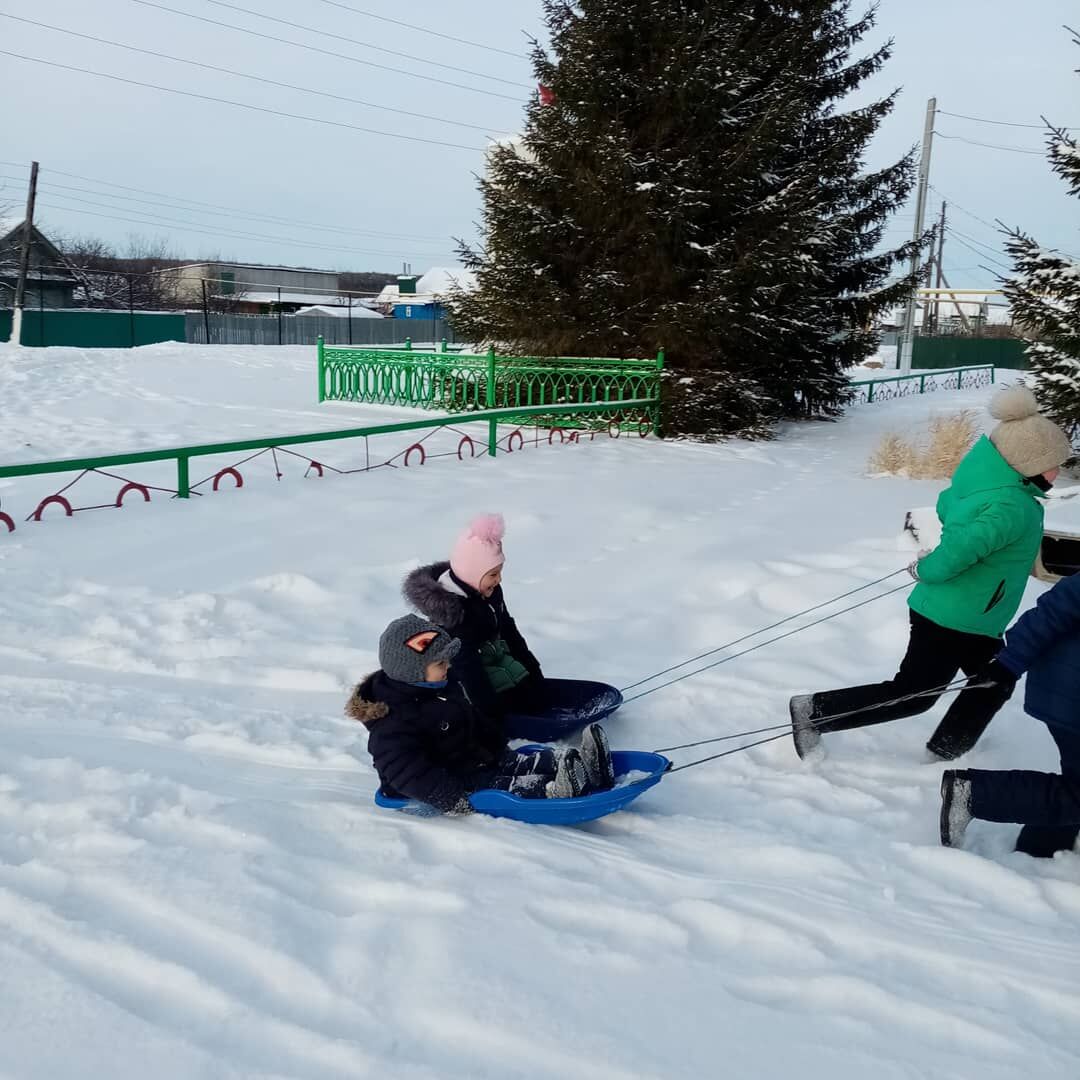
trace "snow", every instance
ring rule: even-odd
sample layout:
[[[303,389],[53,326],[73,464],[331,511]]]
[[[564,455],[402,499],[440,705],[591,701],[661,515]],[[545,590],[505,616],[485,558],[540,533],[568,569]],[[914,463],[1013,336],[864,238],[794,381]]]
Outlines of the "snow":
[[[665,779],[626,811],[582,828],[538,828],[478,817],[418,819],[378,810],[362,732],[341,713],[350,684],[374,666],[378,632],[400,611],[399,580],[412,565],[444,555],[459,525],[474,511],[502,509],[508,519],[506,591],[512,610],[548,672],[626,684],[906,565],[914,544],[900,535],[906,509],[933,504],[937,483],[865,477],[865,461],[882,432],[922,425],[930,412],[985,405],[987,390],[857,407],[840,423],[799,426],[774,443],[710,446],[629,439],[527,448],[512,455],[317,480],[252,473],[243,490],[22,524],[23,510],[66,478],[20,478],[0,490],[20,527],[0,540],[0,687],[5,705],[0,753],[0,1007],[4,1076],[139,1078],[514,1078],[844,1080],[1070,1078],[1080,1074],[1080,858],[1041,863],[1011,853],[1015,827],[975,824],[966,851],[942,850],[936,837],[941,767],[923,763],[923,744],[939,714],[827,738],[824,763],[799,764],[787,738]],[[329,428],[404,416],[403,411],[314,403],[313,349],[172,346],[125,351],[0,350],[0,461]],[[624,706],[607,724],[614,746],[650,749],[784,722],[790,693],[889,675],[907,639],[904,598],[897,594]],[[966,762],[973,767],[1053,767],[1047,731],[1010,703]]]
[[[384,316],[364,306],[353,304],[351,308],[347,305],[312,305],[308,307],[298,309],[293,315],[298,316],[325,316],[343,318],[355,318],[368,319],[373,318],[378,319]]]

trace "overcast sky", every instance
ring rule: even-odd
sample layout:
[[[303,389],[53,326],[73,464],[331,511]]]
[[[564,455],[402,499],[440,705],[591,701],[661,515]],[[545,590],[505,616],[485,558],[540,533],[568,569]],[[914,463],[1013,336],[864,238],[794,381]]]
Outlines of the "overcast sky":
[[[0,12],[109,40],[429,117],[409,116],[144,55],[0,17],[0,49],[161,86],[326,120],[342,127],[261,113],[0,55],[0,177],[0,203],[22,205],[28,161],[41,161],[39,221],[56,233],[102,236],[123,245],[131,234],[166,238],[179,254],[349,269],[398,271],[405,260],[417,270],[454,263],[452,236],[473,236],[480,206],[475,181],[487,137],[516,131],[533,82],[526,56],[527,33],[543,34],[538,0],[293,0],[0,0]],[[877,139],[869,165],[882,165],[920,141],[927,97],[937,95],[939,109],[995,120],[1039,125],[1042,113],[1061,125],[1080,125],[1080,48],[1071,45],[1062,23],[1080,23],[1077,0],[881,0],[878,38],[896,38],[895,56],[868,92],[904,88],[898,108]],[[1068,198],[1042,157],[935,138],[931,183],[977,217],[1022,225],[1048,245],[1080,252],[1080,204]],[[988,285],[1000,241],[991,228],[955,208],[949,223],[974,243],[966,250],[959,235],[948,239],[945,262],[954,286]],[[1030,151],[1043,148],[1042,132],[940,116],[936,128],[943,134]],[[286,40],[286,44],[161,10],[162,6]],[[908,216],[890,227],[897,240],[912,229]],[[407,23],[404,27],[358,14],[349,7]],[[407,141],[392,134],[456,146]],[[488,46],[453,42],[436,33]],[[930,193],[935,214],[942,195]]]

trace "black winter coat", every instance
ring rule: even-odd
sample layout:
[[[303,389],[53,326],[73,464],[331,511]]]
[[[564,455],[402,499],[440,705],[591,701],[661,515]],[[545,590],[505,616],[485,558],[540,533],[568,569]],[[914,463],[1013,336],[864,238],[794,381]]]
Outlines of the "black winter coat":
[[[513,655],[535,679],[543,679],[540,663],[532,653],[507,609],[501,586],[497,587],[489,600],[454,576],[453,583],[460,592],[451,592],[439,582],[450,569],[449,562],[439,562],[418,568],[406,577],[403,587],[403,596],[417,611],[458,638],[462,646],[450,669],[464,686],[472,702],[487,715],[498,715],[501,710],[499,697],[493,689],[480,660],[479,649],[486,642],[501,637]]]
[[[384,792],[389,796],[413,799],[436,807],[443,812],[469,812],[467,795],[485,785],[507,749],[499,722],[489,720],[471,704],[460,685],[452,678],[445,689],[433,690],[395,681],[379,670],[358,685],[345,709],[347,714],[363,723],[369,729],[368,746]]]

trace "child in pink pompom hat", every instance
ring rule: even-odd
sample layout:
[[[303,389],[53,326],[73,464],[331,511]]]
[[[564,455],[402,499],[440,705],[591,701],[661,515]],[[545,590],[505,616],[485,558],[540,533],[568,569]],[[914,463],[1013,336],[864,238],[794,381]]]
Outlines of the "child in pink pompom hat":
[[[507,610],[501,584],[505,557],[503,549],[504,521],[500,514],[483,514],[473,519],[456,540],[449,560],[420,567],[405,578],[403,596],[416,610],[460,640],[463,646],[454,662],[454,671],[475,705],[490,716],[529,712],[543,700],[543,675],[540,665]]]
[[[501,569],[505,561],[502,544],[505,528],[504,518],[499,514],[486,514],[476,517],[457,539],[450,556],[450,571],[462,582],[488,598],[501,579]]]

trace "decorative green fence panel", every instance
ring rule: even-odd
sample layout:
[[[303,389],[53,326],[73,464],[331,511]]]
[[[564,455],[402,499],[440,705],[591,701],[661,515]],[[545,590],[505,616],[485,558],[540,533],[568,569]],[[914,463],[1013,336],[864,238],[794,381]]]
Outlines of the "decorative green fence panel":
[[[659,400],[663,353],[654,360],[591,358],[541,358],[497,357],[492,350],[485,355],[414,351],[410,348],[392,351],[326,345],[320,338],[318,349],[319,400],[349,401],[455,412],[540,406],[613,402],[630,399]]]
[[[853,382],[849,384],[853,392],[853,403],[871,403],[918,395],[943,389],[974,389],[991,386],[995,380],[994,367],[972,367],[949,370],[935,370],[922,373]]]

